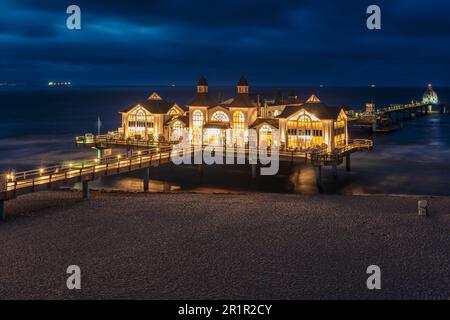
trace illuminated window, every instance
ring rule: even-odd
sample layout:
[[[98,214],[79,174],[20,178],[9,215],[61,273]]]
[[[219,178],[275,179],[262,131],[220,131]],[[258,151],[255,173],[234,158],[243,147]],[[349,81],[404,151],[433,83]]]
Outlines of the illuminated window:
[[[179,139],[183,137],[183,132],[184,126],[181,121],[177,121],[173,124],[172,128],[171,139],[172,141],[176,141],[181,140]]]
[[[199,110],[195,110],[193,114],[193,127],[196,128],[201,128],[203,125],[203,113]]]
[[[259,138],[260,144],[267,146],[270,146],[272,141],[272,129],[271,127],[267,125],[263,125],[259,130]]]
[[[240,146],[241,145],[245,142],[245,131],[244,133],[245,125],[245,118],[244,114],[240,111],[236,111],[233,115],[233,125],[234,133],[233,131],[234,136],[233,139],[236,144]]]
[[[305,114],[300,114],[297,118],[293,118],[289,119],[288,124],[287,132],[288,138],[288,148],[309,148],[323,145],[324,141],[323,134],[322,121],[313,121],[312,118]]]
[[[245,118],[243,113],[239,111],[238,111],[233,114],[233,121],[234,129],[239,130],[243,130],[245,127]]]
[[[153,134],[154,120],[153,116],[147,115],[143,109],[138,108],[135,113],[130,114],[128,117],[128,134],[132,136],[137,135],[144,137],[144,136]]]
[[[227,114],[221,111],[217,111],[212,115],[211,120],[217,122],[229,122],[229,119]]]

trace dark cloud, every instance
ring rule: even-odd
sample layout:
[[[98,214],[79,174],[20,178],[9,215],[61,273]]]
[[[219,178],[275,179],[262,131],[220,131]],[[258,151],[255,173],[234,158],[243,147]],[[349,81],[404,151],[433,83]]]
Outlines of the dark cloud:
[[[101,0],[57,1],[7,0],[0,5],[0,10],[7,13],[0,21],[1,69],[0,80],[44,81],[49,78],[70,76],[72,80],[82,83],[164,83],[171,80],[189,84],[199,74],[206,74],[221,83],[234,81],[243,72],[260,84],[309,84],[326,83],[340,85],[364,85],[374,82],[384,84],[421,84],[427,80],[448,85],[447,75],[450,71],[450,47],[447,40],[450,35],[450,23],[447,16],[450,11],[450,2],[418,0],[378,1],[382,11],[382,31],[369,31],[366,27],[366,8],[373,2],[344,0],[340,1],[181,1],[177,0],[145,1],[111,1]],[[71,32],[65,28],[66,7],[75,3],[81,7],[83,30]]]

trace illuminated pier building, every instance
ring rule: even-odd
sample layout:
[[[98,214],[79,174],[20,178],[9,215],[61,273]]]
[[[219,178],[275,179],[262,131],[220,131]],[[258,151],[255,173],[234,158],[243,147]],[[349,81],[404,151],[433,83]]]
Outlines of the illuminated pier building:
[[[122,126],[119,130],[119,134],[125,138],[136,138],[145,140],[170,141],[178,140],[183,136],[183,132],[189,132],[189,137],[194,143],[211,144],[222,144],[229,143],[231,138],[235,145],[248,143],[249,128],[256,130],[258,142],[264,142],[269,146],[277,143],[281,149],[295,149],[300,150],[321,147],[330,152],[337,148],[345,146],[348,142],[348,135],[347,116],[342,108],[328,106],[321,102],[319,98],[313,95],[305,101],[298,98],[292,91],[286,99],[279,94],[274,100],[268,101],[251,94],[249,84],[245,78],[241,77],[237,83],[235,97],[222,101],[216,101],[210,94],[207,80],[202,76],[197,84],[197,92],[184,110],[180,105],[166,101],[155,92],[146,101],[134,104],[121,112],[122,118]],[[279,131],[278,137],[272,134],[275,130]]]
[[[427,89],[423,96],[423,103],[436,104],[440,103],[439,102],[438,96],[436,92],[433,89],[431,84],[428,84]]]

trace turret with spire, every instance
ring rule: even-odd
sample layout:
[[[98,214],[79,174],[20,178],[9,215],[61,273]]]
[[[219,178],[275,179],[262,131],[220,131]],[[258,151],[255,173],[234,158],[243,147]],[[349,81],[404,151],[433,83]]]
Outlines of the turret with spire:
[[[208,84],[206,78],[203,76],[201,76],[197,84],[197,92],[200,93],[208,93]]]
[[[209,96],[208,89],[208,83],[205,77],[201,76],[198,81],[197,86],[197,93],[195,97],[193,99],[188,105],[193,106],[208,106],[212,107],[217,105],[217,101]]]
[[[237,84],[237,93],[242,94],[248,94],[249,92],[249,86],[247,81],[245,77],[243,76],[242,75]]]

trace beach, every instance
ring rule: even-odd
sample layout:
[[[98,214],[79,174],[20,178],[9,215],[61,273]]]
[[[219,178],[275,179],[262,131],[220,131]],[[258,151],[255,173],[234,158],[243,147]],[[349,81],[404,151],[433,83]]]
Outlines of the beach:
[[[24,196],[6,203],[7,221],[0,223],[0,299],[312,299],[450,299],[450,197],[433,197],[372,195],[367,196],[278,194],[274,193],[214,193],[205,194],[185,192],[161,193],[147,193],[92,192],[91,199],[83,200],[77,191],[47,191]],[[66,267],[77,264],[81,269],[82,290],[67,290],[66,285]],[[368,290],[366,268],[377,264],[381,269],[381,290]],[[430,200],[430,216],[422,217],[417,215],[417,202],[420,198]]]

